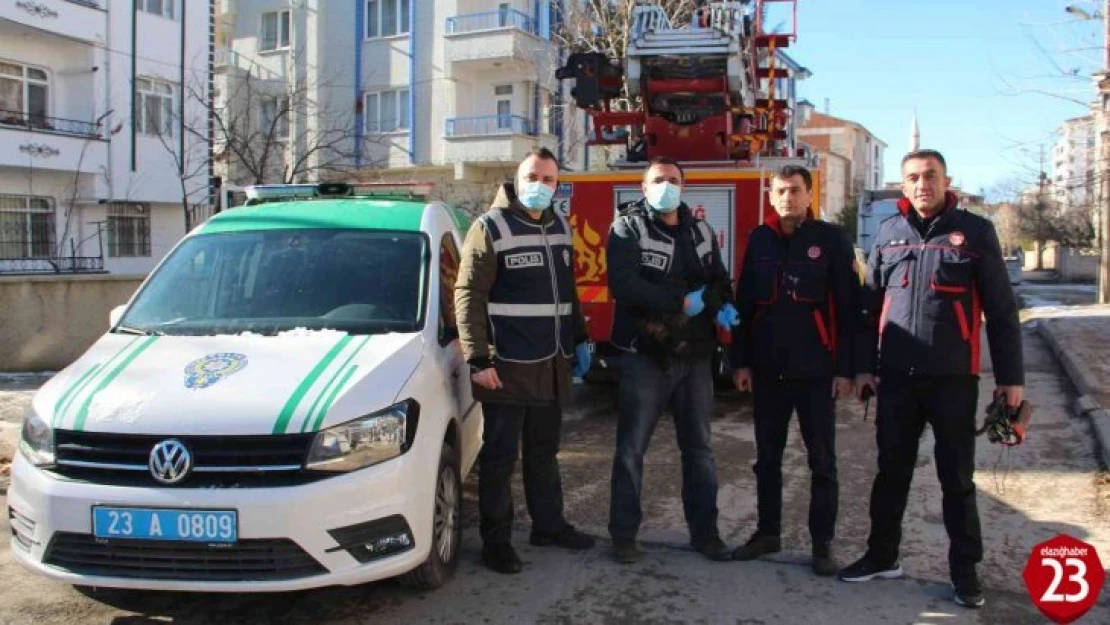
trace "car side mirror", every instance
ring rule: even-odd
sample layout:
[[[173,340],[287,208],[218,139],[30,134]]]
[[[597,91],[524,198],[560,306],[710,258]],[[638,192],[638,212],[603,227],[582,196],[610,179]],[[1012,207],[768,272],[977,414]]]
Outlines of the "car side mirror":
[[[109,318],[109,327],[114,328],[118,325],[126,309],[126,305],[121,305],[116,307],[115,307],[110,311]]]

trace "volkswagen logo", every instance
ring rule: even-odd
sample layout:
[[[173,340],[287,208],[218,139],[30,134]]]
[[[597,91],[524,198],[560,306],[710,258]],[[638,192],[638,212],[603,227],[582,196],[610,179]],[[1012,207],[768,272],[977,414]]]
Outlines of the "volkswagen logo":
[[[169,439],[159,443],[153,447],[150,453],[148,465],[151,474],[155,480],[163,484],[171,485],[179,483],[187,477],[193,468],[193,459],[184,443],[175,439]]]

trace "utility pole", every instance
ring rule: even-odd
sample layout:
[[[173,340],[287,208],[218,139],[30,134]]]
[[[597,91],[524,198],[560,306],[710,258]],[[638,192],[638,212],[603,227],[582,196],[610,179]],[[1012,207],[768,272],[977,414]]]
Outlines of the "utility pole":
[[[1102,15],[1104,30],[1104,50],[1102,71],[1096,76],[1098,95],[1098,109],[1096,113],[1096,131],[1098,135],[1097,144],[1099,148],[1098,160],[1099,220],[1100,260],[1098,282],[1098,303],[1105,304],[1110,303],[1110,0],[1103,0]]]
[[[1098,78],[1099,108],[1100,106],[1098,127],[1100,152],[1100,183],[1101,195],[1099,228],[1101,232],[1101,253],[1098,286],[1098,303],[1105,304],[1110,303],[1110,0],[1104,0],[1102,11],[1104,27],[1104,54],[1102,71]]]

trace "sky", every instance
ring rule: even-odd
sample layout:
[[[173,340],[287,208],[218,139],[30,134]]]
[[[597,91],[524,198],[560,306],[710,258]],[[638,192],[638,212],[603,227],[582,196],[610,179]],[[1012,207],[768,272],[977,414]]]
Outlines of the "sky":
[[[945,155],[954,184],[969,192],[984,191],[997,200],[1010,189],[1035,183],[1042,145],[1046,172],[1050,172],[1054,131],[1064,120],[1087,114],[1095,94],[1092,74],[1102,65],[1102,19],[1084,20],[1064,10],[1070,3],[1093,15],[1103,0],[803,0],[798,0],[797,39],[786,52],[814,74],[799,84],[799,95],[813,103],[818,111],[832,115],[858,122],[887,144],[884,165],[886,182],[898,180],[901,156],[908,150],[911,119],[916,109],[923,148],[936,148]],[[791,24],[779,12],[768,17],[768,27]]]

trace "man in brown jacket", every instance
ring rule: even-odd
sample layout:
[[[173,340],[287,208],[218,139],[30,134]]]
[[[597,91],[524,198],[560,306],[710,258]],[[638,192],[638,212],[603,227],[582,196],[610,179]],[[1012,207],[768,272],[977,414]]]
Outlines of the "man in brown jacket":
[[[573,271],[572,229],[564,218],[556,214],[550,205],[558,180],[558,164],[552,152],[542,148],[526,157],[518,169],[515,182],[502,185],[489,211],[477,219],[468,232],[463,248],[455,297],[462,348],[472,370],[474,397],[482,403],[484,418],[483,445],[479,460],[479,496],[480,530],[483,541],[483,560],[489,568],[502,573],[518,573],[523,565],[511,545],[513,513],[511,478],[523,431],[523,474],[527,507],[533,522],[530,543],[539,547],[551,545],[577,550],[592,548],[594,541],[565,521],[558,461],[562,407],[570,402],[572,375],[582,376],[589,367],[588,337],[577,297]]]

